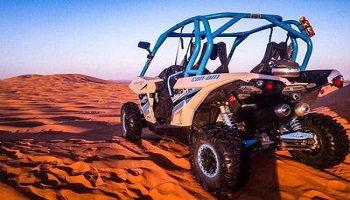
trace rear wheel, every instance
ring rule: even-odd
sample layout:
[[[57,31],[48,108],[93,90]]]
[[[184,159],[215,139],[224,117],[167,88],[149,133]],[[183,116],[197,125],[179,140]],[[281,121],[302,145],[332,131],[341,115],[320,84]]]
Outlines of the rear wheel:
[[[141,136],[143,124],[142,118],[143,119],[142,115],[136,103],[130,102],[128,102],[124,104],[123,105],[121,109],[121,120],[123,136],[127,139],[132,141],[136,141],[141,139]]]
[[[297,160],[311,166],[322,169],[325,168],[329,168],[339,164],[344,161],[349,151],[349,140],[343,127],[329,116],[321,114],[315,113],[311,113],[301,119],[300,122],[302,126],[302,131],[307,132],[311,132],[315,134],[315,141],[319,144],[317,148],[311,151],[304,151],[300,150],[294,151],[290,151],[291,155]]]
[[[242,144],[241,138],[235,133],[228,129],[216,126],[208,126],[194,132],[190,140],[190,161],[192,169],[197,181],[208,191],[216,195],[224,195],[234,190],[238,185],[241,168]]]

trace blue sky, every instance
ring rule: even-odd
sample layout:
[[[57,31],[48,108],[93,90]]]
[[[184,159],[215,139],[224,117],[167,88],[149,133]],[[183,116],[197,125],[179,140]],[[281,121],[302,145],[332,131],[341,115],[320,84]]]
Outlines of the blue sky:
[[[350,43],[350,26],[347,21],[350,17],[350,1],[346,0],[331,1],[313,0],[288,1],[280,0],[224,0],[220,1],[204,0],[181,1],[177,0],[147,0],[137,1],[77,0],[73,1],[65,0],[56,1],[46,0],[28,0],[22,1],[14,0],[8,1],[0,0],[0,79],[25,74],[79,73],[106,79],[130,79],[139,74],[146,59],[146,52],[136,47],[139,40],[148,41],[154,44],[159,35],[173,25],[192,16],[220,12],[240,12],[274,14],[280,15],[285,19],[298,19],[302,16],[307,16],[317,34],[313,38],[314,50],[309,65],[310,69],[336,68],[344,74],[346,79],[350,79],[350,71],[348,67],[350,63],[349,49]],[[255,66],[237,66],[238,71],[248,71]],[[260,60],[263,53],[256,55],[256,59]],[[261,38],[261,43],[266,43],[267,38]],[[243,50],[249,52],[249,48]]]

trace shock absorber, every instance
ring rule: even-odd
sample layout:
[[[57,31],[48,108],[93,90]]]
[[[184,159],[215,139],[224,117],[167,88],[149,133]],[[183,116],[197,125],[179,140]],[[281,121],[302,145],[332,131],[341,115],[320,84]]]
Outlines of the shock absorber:
[[[298,131],[302,130],[302,127],[298,119],[296,118],[295,118],[291,120],[289,124],[290,126],[293,130],[293,131],[297,132],[295,131]]]
[[[236,125],[233,121],[232,118],[232,114],[229,110],[229,109],[226,104],[222,104],[219,106],[220,110],[222,119],[224,124],[232,130],[234,131],[237,130],[237,126]]]

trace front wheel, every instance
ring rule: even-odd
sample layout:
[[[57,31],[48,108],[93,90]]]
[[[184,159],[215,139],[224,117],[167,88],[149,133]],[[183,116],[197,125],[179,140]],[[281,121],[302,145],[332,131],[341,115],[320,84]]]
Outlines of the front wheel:
[[[300,123],[302,127],[302,132],[311,132],[315,134],[315,140],[319,147],[311,151],[298,150],[290,151],[293,158],[308,165],[321,169],[328,168],[332,167],[339,164],[344,161],[349,151],[349,140],[343,127],[329,116],[317,113],[311,113],[300,119]]]
[[[195,130],[190,140],[190,161],[192,169],[197,181],[208,191],[216,195],[224,195],[232,191],[238,185],[241,168],[242,144],[241,138],[235,133],[228,129],[216,126],[208,126],[199,130]]]
[[[124,104],[123,105],[121,109],[121,120],[123,136],[127,139],[132,141],[136,141],[141,139],[142,128],[143,126],[142,119],[142,115],[139,108],[138,108],[137,104],[136,104],[132,102],[128,102]]]

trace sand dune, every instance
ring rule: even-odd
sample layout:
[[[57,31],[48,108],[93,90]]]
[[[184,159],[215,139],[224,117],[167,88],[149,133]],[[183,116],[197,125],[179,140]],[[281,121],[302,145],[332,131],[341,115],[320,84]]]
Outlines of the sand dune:
[[[188,160],[189,154],[188,148],[182,144],[167,138],[161,138],[144,129],[143,141],[135,143],[130,142],[121,137],[119,113],[123,102],[136,100],[134,95],[129,92],[127,84],[111,82],[87,76],[74,74],[75,75],[25,75],[0,81],[0,199],[216,199],[194,180]],[[257,154],[252,159],[252,176],[247,186],[240,191],[232,195],[230,199],[350,199],[350,157],[348,156],[345,162],[331,169],[321,171],[293,161],[288,153],[280,151],[275,155]],[[331,115],[345,127],[350,136],[349,86],[320,98],[316,103],[315,111]]]

